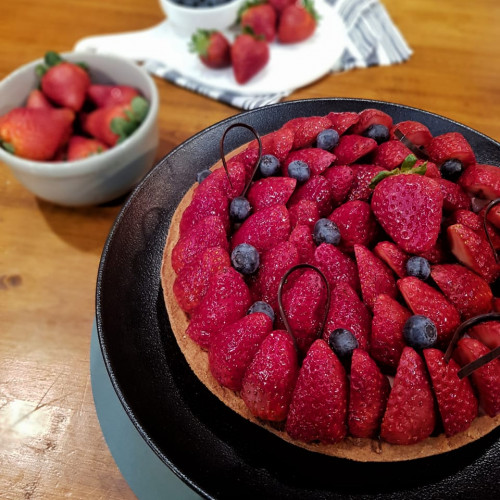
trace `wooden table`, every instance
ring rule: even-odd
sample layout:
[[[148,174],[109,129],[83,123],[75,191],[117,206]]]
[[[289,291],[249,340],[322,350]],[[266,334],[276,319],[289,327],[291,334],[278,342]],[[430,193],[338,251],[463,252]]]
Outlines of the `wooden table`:
[[[90,389],[89,356],[96,276],[101,251],[109,230],[120,209],[120,203],[84,209],[62,208],[37,199],[17,182],[5,165],[0,165],[0,497],[11,499],[132,499],[134,495],[119,472],[101,434]],[[415,53],[407,63],[390,67],[376,67],[329,76],[292,94],[289,99],[341,96],[382,99],[418,107],[447,116],[500,140],[500,12],[496,0],[420,0],[416,2],[385,0],[385,5]],[[17,0],[3,3],[0,24],[0,78],[51,49],[61,52],[71,50],[77,40],[90,35],[143,29],[158,23],[164,17],[156,0],[121,0],[68,2],[64,0]],[[161,99],[159,159],[184,140],[208,126],[239,111],[157,79]]]

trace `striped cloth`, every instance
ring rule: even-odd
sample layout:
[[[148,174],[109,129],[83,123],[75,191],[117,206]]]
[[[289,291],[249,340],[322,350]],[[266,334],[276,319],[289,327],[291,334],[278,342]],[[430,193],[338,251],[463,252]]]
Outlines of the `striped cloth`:
[[[393,22],[384,6],[377,0],[325,0],[336,12],[345,25],[348,38],[347,46],[339,60],[330,71],[339,72],[379,65],[390,65],[404,62],[411,56],[412,51]],[[251,96],[221,90],[216,88],[201,84],[197,81],[187,78],[178,71],[161,62],[149,60],[145,62],[144,68],[151,73],[175,84],[237,108],[248,110],[275,103],[292,93],[293,89],[278,93]]]

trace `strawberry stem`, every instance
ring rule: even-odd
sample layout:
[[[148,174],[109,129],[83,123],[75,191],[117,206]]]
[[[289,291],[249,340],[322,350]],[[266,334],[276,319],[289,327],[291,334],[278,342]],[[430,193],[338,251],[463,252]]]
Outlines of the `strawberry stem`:
[[[380,172],[375,175],[369,185],[372,190],[376,185],[386,178],[392,176],[403,174],[410,174],[425,175],[427,168],[427,161],[417,167],[415,167],[417,160],[416,155],[410,154],[412,155],[408,155],[402,163],[400,167],[389,171],[385,170]]]

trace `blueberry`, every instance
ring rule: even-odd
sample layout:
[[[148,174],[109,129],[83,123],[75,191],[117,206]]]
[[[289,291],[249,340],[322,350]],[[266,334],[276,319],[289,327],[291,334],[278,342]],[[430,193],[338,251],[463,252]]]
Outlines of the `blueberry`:
[[[452,181],[456,181],[460,176],[463,170],[463,164],[459,160],[455,159],[451,159],[446,161],[440,166],[440,170],[442,178]]]
[[[197,173],[197,182],[200,183],[212,173],[212,171],[207,169]]]
[[[335,353],[338,357],[342,359],[346,359],[351,357],[353,352],[359,345],[357,340],[351,331],[341,328],[339,328],[332,331],[329,335],[328,339],[328,343],[330,347]]]
[[[337,131],[333,129],[325,129],[318,134],[316,140],[316,145],[318,148],[330,151],[336,146],[339,140],[339,135]]]
[[[247,314],[251,314],[257,312],[261,312],[267,314],[271,319],[274,323],[275,315],[274,311],[272,308],[267,302],[261,301],[257,301],[251,305],[247,312]]]
[[[266,177],[275,176],[279,174],[280,168],[280,162],[274,155],[268,154],[267,155],[263,155],[259,164],[259,169],[262,177]]]
[[[326,218],[322,218],[317,221],[314,226],[313,235],[314,242],[318,246],[323,243],[328,243],[336,246],[340,243],[341,237],[340,232],[337,225],[332,221]]]
[[[234,198],[231,202],[229,210],[229,214],[231,219],[235,222],[241,222],[248,218],[250,214],[252,208],[250,202],[244,197],[241,196]]]
[[[406,270],[408,275],[418,278],[422,280],[426,280],[430,275],[431,271],[431,267],[429,261],[422,257],[417,256],[413,256],[408,259],[406,266]]]
[[[295,178],[298,182],[302,183],[306,181],[310,178],[310,169],[307,163],[301,160],[293,160],[288,166],[288,175],[293,178]]]
[[[242,243],[234,248],[231,254],[231,262],[234,268],[239,272],[245,275],[253,274],[258,269],[260,262],[259,254],[256,248],[247,243]]]
[[[423,349],[433,346],[437,339],[437,330],[435,324],[428,317],[421,315],[412,315],[406,322],[403,328],[403,335],[408,345],[416,349]]]
[[[364,131],[362,135],[370,138],[375,140],[379,144],[388,141],[390,137],[389,129],[385,126],[381,124],[372,124]]]

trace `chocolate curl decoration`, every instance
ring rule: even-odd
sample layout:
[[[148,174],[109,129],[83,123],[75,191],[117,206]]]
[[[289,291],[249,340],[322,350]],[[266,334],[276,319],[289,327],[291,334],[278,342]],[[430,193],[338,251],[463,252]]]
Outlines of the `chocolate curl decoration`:
[[[497,264],[499,263],[499,258],[497,250],[495,248],[491,239],[487,224],[487,216],[490,210],[495,206],[499,204],[500,204],[500,198],[497,198],[489,203],[486,208],[484,214],[483,221],[483,225],[486,236],[489,244],[491,248]]]
[[[278,288],[278,297],[279,311],[287,332],[292,339],[297,350],[296,340],[285,313],[282,301],[282,294],[284,285],[285,285],[290,274],[299,269],[312,269],[318,273],[326,286],[326,291],[327,295],[326,300],[325,311],[319,332],[322,332],[326,324],[330,303],[330,288],[326,277],[322,271],[315,266],[305,263],[299,264],[292,267],[283,275]]]
[[[238,127],[242,127],[250,130],[255,137],[258,143],[259,149],[258,158],[250,179],[249,179],[241,196],[245,196],[248,189],[254,177],[259,165],[262,155],[262,144],[260,136],[256,130],[251,126],[247,124],[243,123],[236,123],[229,126],[224,132],[220,141],[220,154],[222,162],[224,168],[230,184],[231,188],[233,188],[229,173],[224,151],[224,143],[227,133],[232,129]]]
[[[425,160],[429,160],[429,155],[426,150],[424,146],[417,146],[406,137],[399,129],[395,129],[394,134],[399,140],[419,158]]]
[[[451,358],[454,349],[460,337],[471,327],[484,322],[491,321],[496,321],[500,320],[500,313],[487,313],[468,319],[459,326],[455,332],[445,353],[444,359],[447,364]],[[458,372],[458,376],[462,379],[469,375],[474,371],[500,356],[500,346],[462,367]]]

